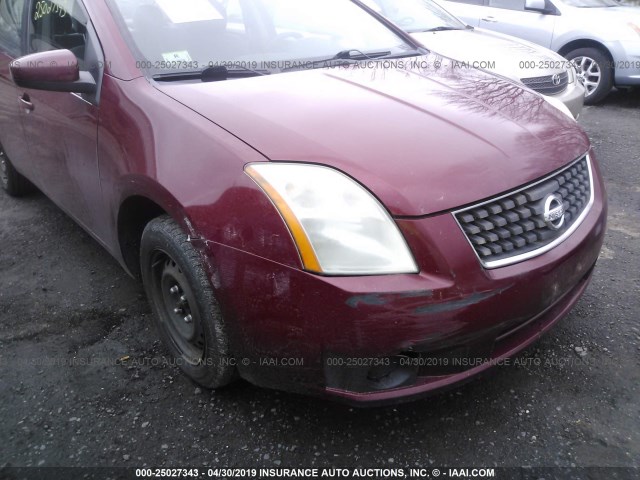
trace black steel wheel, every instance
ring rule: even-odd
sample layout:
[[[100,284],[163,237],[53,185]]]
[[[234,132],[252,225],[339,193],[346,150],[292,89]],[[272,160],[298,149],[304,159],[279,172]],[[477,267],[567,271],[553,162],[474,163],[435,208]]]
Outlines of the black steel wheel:
[[[141,268],[144,286],[154,314],[154,323],[164,343],[183,371],[195,382],[207,388],[217,388],[228,384],[236,375],[229,351],[226,329],[217,300],[200,259],[200,255],[187,239],[187,234],[167,215],[151,221],[144,230],[141,246]]]
[[[195,305],[195,298],[192,290],[185,276],[174,260],[165,251],[155,250],[152,257],[152,289],[151,293],[154,297],[154,303],[163,307],[163,314],[164,327],[170,331],[169,337],[173,343],[173,347],[180,352],[180,356],[190,364],[196,365],[203,360],[205,346],[205,339],[200,316],[197,308],[192,309],[191,305]]]

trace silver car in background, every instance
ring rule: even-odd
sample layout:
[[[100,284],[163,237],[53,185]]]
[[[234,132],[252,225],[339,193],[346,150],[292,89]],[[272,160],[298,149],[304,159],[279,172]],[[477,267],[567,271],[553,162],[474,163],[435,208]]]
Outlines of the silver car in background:
[[[584,104],[585,90],[570,62],[551,51],[530,42],[485,30],[467,26],[433,1],[429,0],[361,0],[365,5],[394,22],[426,47],[437,53],[461,62],[461,68],[473,67],[491,71],[520,83],[552,99],[551,103],[562,109],[561,102],[573,117],[577,118]]]
[[[443,5],[468,24],[515,36],[538,44],[554,51],[574,62],[587,90],[585,103],[592,104],[602,100],[613,87],[627,87],[640,85],[640,8],[622,5],[614,0],[440,0]]]

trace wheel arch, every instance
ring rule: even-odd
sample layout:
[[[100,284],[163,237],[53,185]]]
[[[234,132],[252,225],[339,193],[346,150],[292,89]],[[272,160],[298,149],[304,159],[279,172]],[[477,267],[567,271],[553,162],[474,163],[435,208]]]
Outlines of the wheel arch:
[[[168,213],[160,204],[145,196],[141,195],[132,195],[126,198],[122,202],[118,211],[117,224],[118,241],[121,255],[125,265],[130,274],[137,278],[140,278],[140,250],[142,235],[147,224],[154,219]]]
[[[569,42],[564,45],[558,50],[558,54],[564,57],[565,55],[574,50],[581,48],[595,48],[601,51],[613,62],[613,57],[611,53],[607,47],[602,43],[596,40],[590,39],[577,39]]]

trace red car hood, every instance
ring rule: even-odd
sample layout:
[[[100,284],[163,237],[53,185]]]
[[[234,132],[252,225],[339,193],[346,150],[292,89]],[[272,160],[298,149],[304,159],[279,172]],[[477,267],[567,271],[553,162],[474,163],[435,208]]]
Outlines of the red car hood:
[[[589,146],[588,138],[575,122],[551,106],[540,96],[501,78],[476,70],[461,68],[448,59],[433,55],[405,60],[421,64],[390,69],[357,67],[310,70],[215,83],[157,83],[157,88],[233,134],[272,160],[320,163],[337,168],[362,182],[397,216],[419,216],[452,209],[504,192],[536,179],[562,167],[586,152]]]

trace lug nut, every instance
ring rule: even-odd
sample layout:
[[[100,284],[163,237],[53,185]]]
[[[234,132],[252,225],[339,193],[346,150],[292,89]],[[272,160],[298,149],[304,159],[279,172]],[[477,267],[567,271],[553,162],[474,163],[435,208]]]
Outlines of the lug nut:
[[[183,313],[183,312],[182,308],[174,308],[174,312],[175,314],[179,314]]]
[[[190,314],[185,317],[184,318],[185,323],[192,323],[192,315]]]
[[[169,290],[171,294],[175,294],[179,293],[179,287],[176,285]]]
[[[185,296],[183,294],[180,298],[180,301],[182,304],[186,304],[187,302],[187,300]]]

